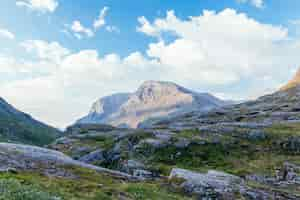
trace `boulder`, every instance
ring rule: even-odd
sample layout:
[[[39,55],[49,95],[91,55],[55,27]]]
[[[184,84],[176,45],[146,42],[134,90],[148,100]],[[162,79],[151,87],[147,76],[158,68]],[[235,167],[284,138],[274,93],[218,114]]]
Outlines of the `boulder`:
[[[144,164],[138,161],[134,160],[127,160],[123,162],[122,165],[122,171],[129,173],[133,173],[134,170],[140,169],[144,169],[146,168]]]
[[[266,135],[264,132],[264,131],[257,129],[259,130],[251,130],[247,135],[247,139],[252,140],[262,140],[266,139],[267,136]]]
[[[134,148],[138,148],[143,146],[146,145],[150,146],[156,149],[162,148],[166,146],[167,146],[168,143],[163,139],[155,139],[150,138],[143,140]]]
[[[243,184],[243,180],[236,176],[221,172],[212,170],[208,171],[206,174],[193,172],[188,170],[175,168],[171,172],[169,178],[170,180],[178,178],[184,180],[181,186],[184,190],[186,192],[190,194],[195,194],[200,197],[210,199],[214,198],[221,199],[220,196],[231,196],[238,192],[239,192],[240,188]]]
[[[92,152],[79,158],[79,161],[87,163],[90,163],[101,162],[105,161],[104,153],[102,149],[98,149],[98,150]]]
[[[300,166],[298,166],[294,164],[287,162],[285,162],[281,168],[281,169],[277,171],[276,178],[278,181],[282,181],[292,183],[300,184]]]
[[[187,148],[191,143],[191,141],[185,138],[178,138],[178,141],[175,142],[174,145],[176,148],[181,149]]]
[[[139,169],[133,171],[133,176],[139,179],[140,180],[142,180],[153,179],[154,177],[153,173],[150,171]]]

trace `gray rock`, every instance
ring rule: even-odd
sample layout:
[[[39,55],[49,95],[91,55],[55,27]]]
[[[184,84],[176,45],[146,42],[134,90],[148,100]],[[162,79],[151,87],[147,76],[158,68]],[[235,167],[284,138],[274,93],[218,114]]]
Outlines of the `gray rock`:
[[[134,160],[127,160],[122,162],[121,170],[127,173],[132,174],[133,174],[134,171],[137,170],[141,169],[142,170],[146,168],[144,164],[138,161]]]
[[[128,174],[92,165],[78,161],[76,161],[60,152],[43,148],[27,145],[16,144],[6,143],[0,143],[0,168],[5,169],[9,168],[13,168],[19,171],[32,171],[39,172],[50,175],[55,176],[62,176],[64,175],[71,176],[67,166],[71,166],[85,168],[97,171],[97,172],[109,174],[111,176],[122,178],[126,179],[135,180],[135,178]]]
[[[79,161],[87,163],[101,162],[105,161],[104,153],[102,149],[98,149],[98,150],[92,152],[80,158]]]
[[[252,130],[247,134],[247,138],[251,140],[262,140],[266,139],[266,135],[263,131],[258,129],[259,130]]]
[[[171,172],[169,179],[177,178],[181,178],[185,180],[182,185],[185,191],[191,194],[196,194],[202,196],[207,194],[208,191],[211,195],[222,194],[232,194],[239,191],[240,187],[243,183],[242,179],[238,177],[228,174],[221,172],[211,170],[204,174],[194,172],[187,170],[175,168]]]
[[[133,176],[136,177],[141,180],[152,179],[153,177],[153,173],[149,171],[145,170],[138,169],[133,171]]]
[[[178,141],[174,143],[174,145],[176,148],[183,149],[188,147],[191,143],[192,142],[188,139],[184,138],[178,138]]]
[[[136,148],[138,148],[144,145],[148,145],[156,149],[162,148],[166,146],[167,146],[168,143],[165,140],[161,139],[157,139],[147,138],[149,139],[142,140],[138,145]]]
[[[283,141],[279,141],[279,144],[283,150],[292,152],[297,153],[299,153],[300,151],[300,137],[296,136],[292,136],[294,137],[289,137],[285,140]]]
[[[61,144],[64,145],[68,145],[72,144],[75,140],[67,137],[60,137],[62,138],[58,138],[53,144],[53,145],[57,145]]]
[[[76,156],[79,155],[79,156],[83,154],[87,154],[87,153],[91,152],[92,148],[91,150],[91,147],[85,146],[82,146],[78,147],[72,148],[72,155]]]
[[[276,191],[275,192],[267,190],[265,191],[261,189],[253,188],[246,185],[244,181],[240,178],[236,176],[221,172],[211,170],[204,174],[182,169],[173,169],[169,177],[171,180],[175,179],[174,183],[179,182],[181,188],[188,194],[192,195],[196,195],[199,200],[231,200],[235,199],[258,200],[269,200],[273,199],[288,200],[295,200],[300,199],[292,194],[283,193]],[[182,179],[181,184],[176,178]]]
[[[277,181],[283,181],[293,183],[300,184],[300,166],[298,166],[294,164],[287,162],[285,162],[282,167],[277,173],[276,177]]]

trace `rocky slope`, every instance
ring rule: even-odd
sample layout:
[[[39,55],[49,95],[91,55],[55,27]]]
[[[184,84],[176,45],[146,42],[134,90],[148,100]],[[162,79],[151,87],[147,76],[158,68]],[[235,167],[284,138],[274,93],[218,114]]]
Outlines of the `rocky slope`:
[[[241,124],[214,125],[199,129],[192,128],[183,130],[175,129],[125,129],[115,128],[109,129],[100,125],[82,125],[68,128],[67,136],[56,141],[50,147],[65,153],[79,161],[119,171],[130,174],[142,181],[163,180],[168,176],[171,189],[181,191],[188,196],[194,195],[196,199],[252,199],[300,199],[300,135],[299,137],[300,127],[299,123],[290,123],[265,127],[245,123]]]
[[[161,180],[150,182],[144,182],[135,177],[125,173],[107,169],[77,161],[59,152],[43,148],[33,146],[16,144],[0,143],[0,199],[29,200],[85,200],[106,199],[117,200],[121,199],[124,200],[147,199],[151,198],[165,200],[191,200],[191,198],[185,196],[179,192],[175,191],[169,191],[166,181]]]
[[[42,145],[47,144],[53,141],[60,133],[59,131],[38,121],[34,119],[29,115],[22,112],[16,109],[5,101],[4,99],[0,98],[0,141],[8,141],[25,143],[30,144]]]
[[[142,127],[146,128],[171,129],[185,129],[196,128],[202,129],[208,126],[239,126],[259,128],[265,127],[280,123],[285,123],[300,122],[300,86],[296,86],[286,90],[281,90],[272,94],[261,97],[254,101],[250,101],[236,105],[232,105],[214,109],[206,113],[192,112],[162,120],[151,121],[140,125]]]
[[[206,112],[192,111],[162,119],[154,119],[140,124],[140,129],[125,129],[86,124],[69,128],[65,137],[58,140],[49,147],[63,152],[80,161],[124,172],[145,180],[161,179],[168,176],[171,187],[197,199],[218,199],[222,200],[233,199],[278,199],[283,200],[300,199],[300,86],[296,86],[273,94],[264,96],[256,100],[235,105],[231,105],[215,108]]]
[[[187,112],[194,110],[201,111],[206,111],[226,104],[226,102],[220,100],[208,94],[202,94],[196,93],[170,82],[165,82],[147,81],[139,87],[139,88],[135,93],[129,94],[117,94],[107,97],[102,98],[93,104],[89,114],[85,117],[77,121],[77,123],[85,124],[96,123],[104,123],[119,126],[136,128],[139,123],[151,118],[166,116],[171,114],[175,114]]]

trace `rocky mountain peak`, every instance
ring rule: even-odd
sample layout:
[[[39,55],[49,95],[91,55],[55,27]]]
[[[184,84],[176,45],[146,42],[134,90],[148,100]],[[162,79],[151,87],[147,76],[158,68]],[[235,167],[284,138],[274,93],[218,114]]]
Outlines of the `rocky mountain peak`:
[[[144,101],[151,100],[155,100],[165,96],[166,96],[172,95],[177,96],[175,95],[181,92],[187,91],[187,90],[180,86],[176,84],[171,82],[155,81],[146,81],[139,87],[135,94],[139,97],[140,100]]]
[[[200,112],[215,108],[225,104],[226,103],[206,93],[199,93],[193,92],[183,87],[171,82],[155,81],[145,81],[134,93],[116,94],[102,98],[94,103],[88,115],[77,121],[80,124],[109,124],[115,126],[122,126],[136,128],[142,122],[151,118],[164,117],[175,114],[195,110]]]
[[[282,91],[290,89],[300,85],[300,67],[292,79],[284,86],[280,89]]]

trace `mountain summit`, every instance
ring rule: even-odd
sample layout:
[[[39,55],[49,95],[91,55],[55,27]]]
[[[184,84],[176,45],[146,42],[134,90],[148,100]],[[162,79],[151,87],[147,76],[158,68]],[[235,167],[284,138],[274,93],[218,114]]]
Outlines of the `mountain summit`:
[[[287,90],[300,85],[300,67],[297,72],[291,80],[284,86],[279,90],[285,91],[283,90]]]
[[[186,112],[195,110],[200,111],[206,111],[224,105],[225,102],[207,93],[197,93],[171,82],[150,81],[146,81],[133,93],[126,93],[116,94],[102,98],[94,103],[88,115],[77,121],[78,124],[99,123],[104,123],[119,126],[135,128],[142,122],[151,118],[164,117],[173,114]]]

